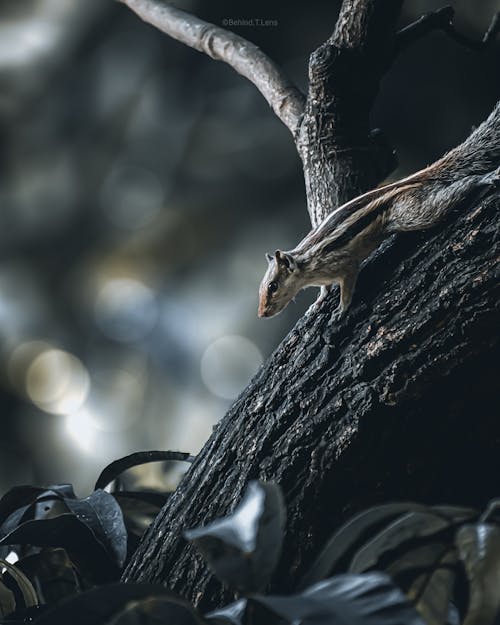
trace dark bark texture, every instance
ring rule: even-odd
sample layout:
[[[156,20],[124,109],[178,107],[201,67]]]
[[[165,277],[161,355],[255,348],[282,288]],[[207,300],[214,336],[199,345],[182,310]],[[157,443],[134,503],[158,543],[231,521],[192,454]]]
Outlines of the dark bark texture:
[[[274,480],[282,486],[287,505],[288,518],[284,551],[270,588],[274,593],[291,591],[330,534],[351,514],[374,503],[398,499],[479,505],[500,492],[500,420],[495,417],[495,366],[498,361],[497,332],[499,299],[497,265],[500,249],[497,219],[499,200],[498,188],[491,187],[486,196],[471,198],[431,231],[401,235],[387,242],[363,268],[349,314],[340,321],[331,316],[339,295],[334,291],[316,311],[300,320],[221,422],[146,535],[124,574],[125,581],[160,582],[208,610],[231,598],[182,536],[182,530],[208,522],[235,508],[249,479]],[[303,161],[309,210],[313,224],[342,202],[374,186],[394,165],[391,151],[369,133],[369,112],[381,78],[391,63],[395,47],[395,26],[401,4],[399,0],[344,0],[333,36],[310,56],[310,90],[295,139]]]

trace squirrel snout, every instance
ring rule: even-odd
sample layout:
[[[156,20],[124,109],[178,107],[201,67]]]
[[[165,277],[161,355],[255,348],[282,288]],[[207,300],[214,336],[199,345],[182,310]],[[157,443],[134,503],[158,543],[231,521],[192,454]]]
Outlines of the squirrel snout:
[[[266,303],[260,302],[258,308],[258,317],[260,318],[264,318],[272,315],[269,309],[265,304]]]

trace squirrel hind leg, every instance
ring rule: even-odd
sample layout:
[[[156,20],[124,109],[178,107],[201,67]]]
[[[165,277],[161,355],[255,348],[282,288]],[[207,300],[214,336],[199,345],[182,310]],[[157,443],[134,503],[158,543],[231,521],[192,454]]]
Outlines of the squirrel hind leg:
[[[338,308],[338,312],[342,315],[347,311],[351,304],[353,295],[355,290],[356,283],[358,275],[358,271],[352,271],[344,276],[340,282],[340,300]]]

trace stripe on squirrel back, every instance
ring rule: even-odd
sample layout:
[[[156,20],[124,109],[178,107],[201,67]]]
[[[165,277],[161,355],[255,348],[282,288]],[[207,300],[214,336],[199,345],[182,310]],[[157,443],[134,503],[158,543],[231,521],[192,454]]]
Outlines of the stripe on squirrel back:
[[[394,198],[410,189],[420,186],[416,181],[416,174],[407,178],[369,192],[350,201],[332,213],[303,239],[292,252],[300,254],[305,253],[309,254],[316,253],[320,249],[329,252],[344,246],[383,212]],[[415,182],[406,184],[411,177]]]

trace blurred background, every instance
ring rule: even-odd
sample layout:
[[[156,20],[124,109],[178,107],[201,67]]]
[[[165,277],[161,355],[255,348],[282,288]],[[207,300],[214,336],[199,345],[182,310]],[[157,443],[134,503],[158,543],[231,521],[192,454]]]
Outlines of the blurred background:
[[[175,42],[140,21],[127,8],[109,0],[1,0],[0,5],[0,411],[0,493],[19,483],[72,482],[81,496],[87,494],[103,465],[119,456],[144,449],[175,449],[197,453],[221,416],[315,296],[311,291],[274,320],[257,319],[257,287],[266,266],[264,252],[293,247],[309,228],[300,163],[287,129],[275,118],[257,90],[229,68]],[[381,127],[397,149],[400,165],[395,178],[426,165],[465,137],[488,114],[499,95],[499,45],[482,54],[463,49],[440,33],[433,33],[401,55],[384,81],[373,117],[373,127]],[[273,25],[234,28],[280,62],[303,89],[306,85],[308,54],[331,33],[338,4],[319,0],[293,4],[280,1],[181,0],[177,4],[220,26],[224,20],[270,19]],[[457,27],[472,37],[481,38],[499,4],[493,0],[455,1]],[[443,4],[429,0],[407,0],[402,17],[402,25]],[[152,487],[165,484],[163,468],[153,464],[133,478]]]

